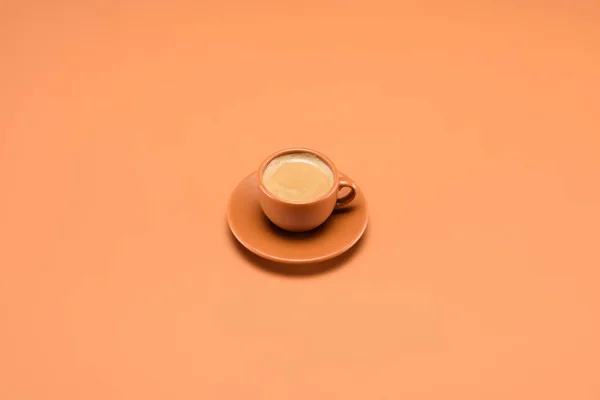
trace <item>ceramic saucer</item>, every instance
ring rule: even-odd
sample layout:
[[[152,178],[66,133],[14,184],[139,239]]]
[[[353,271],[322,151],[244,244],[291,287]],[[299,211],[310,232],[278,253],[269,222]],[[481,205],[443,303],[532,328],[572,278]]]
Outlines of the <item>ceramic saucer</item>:
[[[300,233],[293,233],[282,230],[270,222],[261,209],[258,198],[258,185],[256,173],[252,173],[240,182],[231,195],[227,211],[227,220],[232,233],[239,242],[247,249],[258,256],[277,262],[293,264],[306,264],[324,261],[335,257],[343,253],[356,244],[366,230],[368,219],[366,203],[362,192],[359,190],[355,199],[350,205],[334,212],[326,222],[312,231]]]

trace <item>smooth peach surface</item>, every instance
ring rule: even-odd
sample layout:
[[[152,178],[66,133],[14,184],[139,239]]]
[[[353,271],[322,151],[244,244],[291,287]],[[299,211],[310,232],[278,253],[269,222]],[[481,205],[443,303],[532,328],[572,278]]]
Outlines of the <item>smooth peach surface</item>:
[[[0,3],[0,400],[260,399],[593,400],[600,399],[600,3],[591,0],[427,1],[145,1],[5,0]],[[358,249],[336,266],[306,275],[265,267],[233,244],[224,217],[233,188],[273,151],[297,145],[322,151],[359,184],[369,206],[369,228]]]

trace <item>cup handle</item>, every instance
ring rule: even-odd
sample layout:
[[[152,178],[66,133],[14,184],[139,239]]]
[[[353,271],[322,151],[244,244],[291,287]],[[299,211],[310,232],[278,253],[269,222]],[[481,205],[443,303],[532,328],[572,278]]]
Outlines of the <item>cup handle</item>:
[[[350,192],[344,196],[340,198],[338,198],[335,207],[337,209],[343,207],[347,205],[355,199],[358,188],[355,182],[351,178],[344,176],[340,176],[338,187],[338,191],[345,187],[350,188]]]

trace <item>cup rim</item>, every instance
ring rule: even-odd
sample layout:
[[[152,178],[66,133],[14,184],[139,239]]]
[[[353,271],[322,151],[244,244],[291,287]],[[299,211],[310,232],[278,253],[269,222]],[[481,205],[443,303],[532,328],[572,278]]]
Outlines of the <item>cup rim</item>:
[[[261,164],[257,172],[258,176],[259,186],[263,193],[270,198],[276,201],[292,205],[305,205],[317,203],[323,201],[331,196],[338,189],[339,174],[335,164],[326,156],[318,151],[307,148],[299,147],[295,147],[293,148],[287,148],[273,153],[266,158]],[[333,184],[330,190],[316,199],[309,201],[291,201],[282,199],[276,196],[267,189],[263,181],[263,173],[269,163],[274,159],[280,156],[288,154],[293,154],[296,153],[308,153],[316,156],[326,163],[333,173],[334,177]]]

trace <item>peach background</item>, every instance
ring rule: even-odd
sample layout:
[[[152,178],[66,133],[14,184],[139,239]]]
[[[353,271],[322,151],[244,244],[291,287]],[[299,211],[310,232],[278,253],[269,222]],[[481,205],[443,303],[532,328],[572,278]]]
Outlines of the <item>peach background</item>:
[[[600,188],[600,4],[592,1],[426,1],[422,2],[240,1],[1,1],[0,6],[0,399],[600,399]],[[308,146],[323,151],[360,184],[369,202],[371,219],[367,237],[356,251],[319,271],[278,269],[242,252],[232,241],[225,224],[225,207],[231,190],[271,152],[287,146]]]

